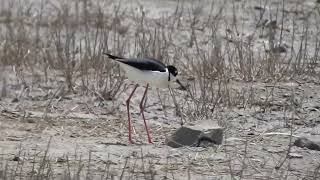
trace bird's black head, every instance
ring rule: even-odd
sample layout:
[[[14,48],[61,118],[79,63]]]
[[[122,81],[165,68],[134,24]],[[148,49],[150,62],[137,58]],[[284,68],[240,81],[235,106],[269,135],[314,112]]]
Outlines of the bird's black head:
[[[169,72],[168,81],[172,80],[170,78],[170,74],[172,74],[175,78],[178,74],[178,71],[176,67],[170,65],[168,66],[167,67],[167,68]],[[180,85],[182,90],[186,90],[187,89],[178,79],[174,78],[176,82]]]
[[[172,76],[177,76],[178,75],[178,71],[176,67],[170,65],[168,66],[167,67],[167,68],[170,74],[174,75]]]

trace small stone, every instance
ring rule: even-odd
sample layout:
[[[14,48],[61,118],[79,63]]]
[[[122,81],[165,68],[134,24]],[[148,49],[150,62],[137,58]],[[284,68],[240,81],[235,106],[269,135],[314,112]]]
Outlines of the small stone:
[[[184,146],[200,146],[204,145],[207,146],[210,144],[222,144],[223,136],[223,128],[217,125],[214,121],[207,120],[203,121],[202,121],[197,124],[193,126],[184,126],[180,128],[176,131],[166,140],[166,144],[171,147],[176,148]]]
[[[35,119],[28,118],[26,121],[28,123],[36,123]]]
[[[265,24],[265,27],[275,29],[277,28],[277,21],[275,20],[271,20],[273,21],[268,20]]]
[[[58,157],[56,160],[57,163],[63,163],[67,162],[67,159],[64,157]]]
[[[263,11],[266,9],[260,6],[254,6],[255,11],[256,10]]]
[[[22,157],[16,156],[11,160],[14,161],[22,161],[24,159],[20,158]]]
[[[68,137],[75,138],[79,137],[79,135],[75,133],[73,133]]]
[[[297,139],[294,143],[295,146],[303,148],[308,148],[308,149],[320,151],[320,141],[311,140],[305,137],[301,137]]]
[[[286,47],[282,45],[279,45],[277,46],[273,48],[272,47],[272,52],[275,53],[286,53],[287,51]]]

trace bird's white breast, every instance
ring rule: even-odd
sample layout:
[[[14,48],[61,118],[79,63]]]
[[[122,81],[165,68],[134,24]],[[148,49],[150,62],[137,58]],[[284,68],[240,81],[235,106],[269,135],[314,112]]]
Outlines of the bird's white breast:
[[[165,88],[169,86],[168,76],[169,74],[168,70],[166,68],[166,72],[153,71],[141,70],[138,69],[126,64],[119,62],[118,63],[120,66],[125,72],[128,79],[132,81],[141,85],[144,85],[149,84],[150,86],[157,87]]]

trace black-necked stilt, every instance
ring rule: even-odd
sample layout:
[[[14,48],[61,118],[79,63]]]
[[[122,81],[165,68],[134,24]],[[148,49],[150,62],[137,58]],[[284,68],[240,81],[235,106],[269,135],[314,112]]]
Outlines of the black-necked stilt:
[[[170,86],[173,82],[177,82],[180,86],[184,88],[184,87],[176,77],[178,75],[178,71],[176,67],[169,65],[167,66],[161,62],[155,59],[149,58],[138,59],[134,58],[128,58],[118,57],[107,53],[103,53],[112,59],[116,61],[125,72],[128,79],[136,83],[136,84],[131,93],[126,101],[127,110],[128,116],[128,121],[129,139],[130,143],[133,143],[131,133],[132,128],[130,115],[129,108],[130,100],[134,93],[136,89],[139,85],[145,85],[146,87],[142,98],[140,104],[140,113],[144,121],[145,129],[147,133],[149,143],[152,143],[151,137],[147,125],[144,114],[144,103],[147,92],[149,86],[165,88]]]

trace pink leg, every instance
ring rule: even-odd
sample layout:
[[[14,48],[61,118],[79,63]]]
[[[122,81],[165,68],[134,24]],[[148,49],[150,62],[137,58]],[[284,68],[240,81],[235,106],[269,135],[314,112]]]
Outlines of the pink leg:
[[[128,122],[129,138],[129,142],[132,143],[133,143],[131,133],[132,128],[130,116],[129,106],[131,98],[133,95],[135,91],[138,86],[138,84],[136,84],[130,95],[126,101],[127,108],[128,118]]]
[[[144,114],[145,102],[144,104],[145,100],[144,102],[146,96],[149,85],[148,83],[146,87],[146,88],[140,103],[140,114],[141,114],[143,118],[146,131],[147,132],[148,140],[149,143],[153,143],[152,142],[149,132],[145,118]]]

